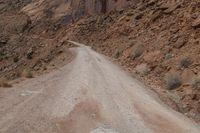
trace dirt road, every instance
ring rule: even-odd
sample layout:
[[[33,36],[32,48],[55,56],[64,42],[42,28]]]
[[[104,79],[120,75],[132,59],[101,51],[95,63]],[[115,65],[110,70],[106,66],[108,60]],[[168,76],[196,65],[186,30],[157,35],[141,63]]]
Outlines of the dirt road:
[[[72,49],[76,54],[75,58],[71,63],[56,71],[33,79],[24,81],[16,85],[12,88],[7,89],[3,88],[0,89],[0,133],[199,133],[200,129],[192,122],[180,114],[170,109],[161,102],[154,93],[149,91],[150,90],[130,76],[120,68],[109,61],[103,56],[93,51],[88,47],[82,46],[77,48]]]

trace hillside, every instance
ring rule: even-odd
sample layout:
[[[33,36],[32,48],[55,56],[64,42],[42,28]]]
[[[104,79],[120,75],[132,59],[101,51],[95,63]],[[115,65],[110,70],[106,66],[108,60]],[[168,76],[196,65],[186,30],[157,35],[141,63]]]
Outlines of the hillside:
[[[99,1],[102,4],[94,4],[95,1],[84,1],[74,0],[68,1],[62,0],[56,1],[48,0],[48,2],[43,0],[37,0],[33,2],[27,1],[8,0],[6,1],[0,1],[0,28],[1,32],[0,37],[0,76],[12,79],[19,77],[20,73],[25,69],[31,69],[35,75],[43,72],[48,71],[70,61],[73,55],[67,50],[71,45],[65,41],[70,40],[74,40],[89,45],[95,50],[114,59],[128,71],[142,80],[161,96],[161,98],[176,110],[199,122],[200,120],[200,15],[200,2],[197,0],[181,0],[177,1],[155,0],[145,0],[129,1],[119,0],[113,4],[110,0],[106,7]]]

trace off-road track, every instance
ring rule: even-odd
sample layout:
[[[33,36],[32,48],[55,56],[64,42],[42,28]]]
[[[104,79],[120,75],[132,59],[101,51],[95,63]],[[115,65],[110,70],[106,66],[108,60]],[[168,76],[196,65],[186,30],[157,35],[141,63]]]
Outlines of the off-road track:
[[[75,57],[72,62],[56,71],[16,84],[11,88],[1,88],[0,93],[0,133],[199,133],[200,131],[197,125],[182,115],[174,111],[161,102],[157,96],[144,85],[125,72],[119,67],[111,62],[102,55],[95,52],[88,47],[75,43],[81,47],[74,48],[71,50],[75,53]]]

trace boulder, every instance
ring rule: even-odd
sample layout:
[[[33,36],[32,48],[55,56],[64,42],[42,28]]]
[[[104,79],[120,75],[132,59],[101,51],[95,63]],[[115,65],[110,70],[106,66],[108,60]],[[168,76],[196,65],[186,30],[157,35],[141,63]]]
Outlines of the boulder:
[[[196,28],[200,28],[200,17],[198,18],[192,23],[192,27]]]
[[[163,13],[161,10],[159,10],[154,13],[153,14],[151,18],[151,22],[152,20],[153,22],[157,20],[159,18],[160,18]]]
[[[157,1],[158,0],[151,0],[146,4],[149,6],[150,6],[154,5]]]
[[[142,18],[143,17],[143,13],[137,13],[135,16],[135,20],[138,20]]]
[[[184,46],[188,41],[187,37],[185,36],[181,36],[183,37],[178,37],[177,41],[176,42],[172,44],[175,48],[180,48]]]
[[[27,55],[27,59],[32,59],[33,57],[33,52],[34,54],[33,48],[30,48],[27,52],[26,57]]]
[[[181,75],[183,84],[188,85],[190,84],[192,80],[195,76],[194,72],[192,70],[188,69],[184,69],[184,70]]]
[[[150,52],[144,55],[144,61],[148,63],[150,63],[155,62],[161,60],[159,59],[164,57],[163,56],[161,52],[159,51],[153,51],[151,52]]]
[[[166,10],[164,10],[164,13],[169,14],[176,10],[176,9],[180,7],[180,4],[170,4]]]
[[[176,10],[176,9],[180,7],[180,2],[179,4],[177,3],[172,3],[170,4],[166,3],[162,3],[164,4],[160,5],[159,9],[163,10],[165,12],[163,13],[169,14]]]

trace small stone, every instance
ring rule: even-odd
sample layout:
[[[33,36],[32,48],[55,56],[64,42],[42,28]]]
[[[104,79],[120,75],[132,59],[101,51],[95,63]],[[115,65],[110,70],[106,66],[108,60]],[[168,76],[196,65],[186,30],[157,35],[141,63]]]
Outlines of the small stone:
[[[162,53],[161,52],[161,51],[156,50],[158,51],[153,51],[148,53],[143,56],[145,57],[143,57],[145,62],[150,63],[156,62],[162,59],[163,57]]]
[[[34,51],[33,53],[33,49],[31,47],[27,52],[26,57],[27,55],[27,59],[32,59],[33,57],[32,58]]]
[[[168,9],[164,10],[164,13],[169,14],[171,13],[175,10],[180,7],[180,4],[171,4],[173,5],[169,5]]]
[[[198,14],[196,13],[195,13],[191,15],[192,20],[193,19],[197,19],[198,18]]]
[[[184,46],[187,42],[187,39],[183,37],[179,37],[181,38],[178,38],[177,42],[172,45],[176,48],[180,48]]]
[[[148,6],[151,6],[155,4],[157,0],[151,0],[148,2]]]
[[[136,13],[135,19],[138,20],[142,18],[143,17],[143,13],[138,13],[137,15]]]
[[[134,15],[134,13],[133,12],[129,12],[125,15],[130,16]]]
[[[153,22],[156,21],[160,16],[161,18],[162,12],[162,11],[158,10],[160,11],[155,12],[152,17],[151,19]]]
[[[200,17],[198,18],[192,23],[192,27],[196,28],[200,28]]]
[[[0,43],[5,44],[8,42],[5,40],[0,40]]]

